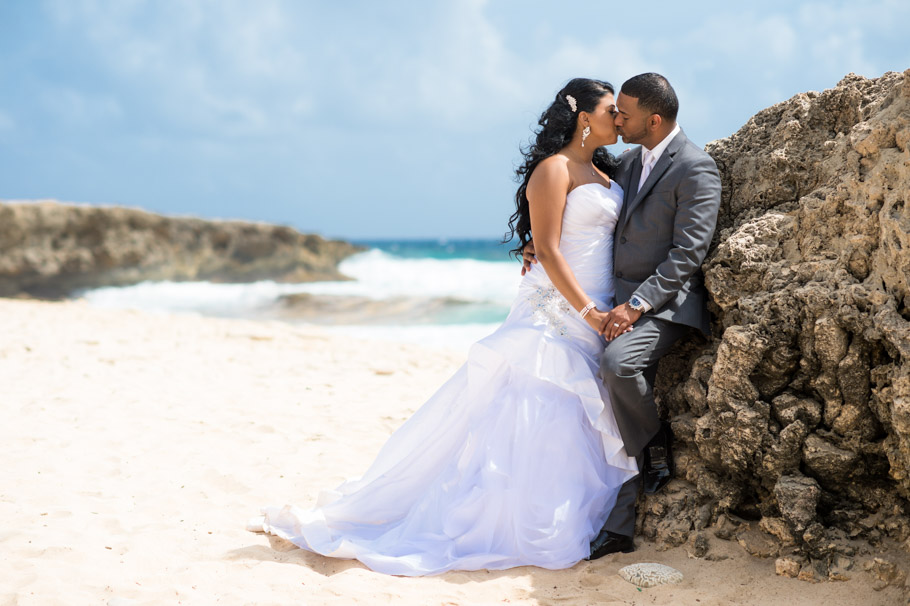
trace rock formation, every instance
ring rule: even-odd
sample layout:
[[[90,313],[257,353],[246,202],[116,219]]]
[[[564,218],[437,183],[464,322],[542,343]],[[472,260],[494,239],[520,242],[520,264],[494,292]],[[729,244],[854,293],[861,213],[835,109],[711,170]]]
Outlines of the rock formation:
[[[712,340],[683,343],[661,365],[657,389],[662,412],[672,421],[677,447],[677,478],[666,493],[649,498],[640,509],[640,532],[667,545],[699,542],[707,532],[738,541],[755,555],[780,556],[778,572],[811,580],[848,578],[864,551],[892,546],[910,552],[910,273],[910,70],[870,80],[850,74],[831,90],[801,94],[758,113],[734,135],[707,145],[722,174],[723,190],[718,230],[703,269],[715,319]],[[888,564],[866,563],[877,570]]]
[[[288,281],[328,280],[343,279],[337,269],[338,261],[360,249],[345,242],[328,241],[317,235],[304,235],[289,227],[237,221],[216,221],[162,216],[132,208],[67,205],[54,202],[0,204],[0,297],[24,293],[41,297],[61,297],[78,288],[132,284],[146,280],[201,280],[227,282],[244,282],[265,279]]]

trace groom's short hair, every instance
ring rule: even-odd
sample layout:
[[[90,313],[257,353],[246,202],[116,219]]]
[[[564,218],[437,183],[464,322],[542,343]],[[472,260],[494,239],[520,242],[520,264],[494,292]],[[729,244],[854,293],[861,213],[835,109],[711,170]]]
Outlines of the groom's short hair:
[[[625,95],[637,99],[638,106],[653,114],[658,114],[665,120],[675,123],[679,106],[678,99],[674,90],[666,78],[656,73],[645,73],[633,77],[624,82],[620,92]]]

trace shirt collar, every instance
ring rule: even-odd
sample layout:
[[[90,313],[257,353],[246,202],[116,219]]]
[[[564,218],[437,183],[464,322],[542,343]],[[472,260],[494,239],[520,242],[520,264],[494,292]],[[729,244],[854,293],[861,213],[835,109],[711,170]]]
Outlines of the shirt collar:
[[[650,151],[654,157],[655,164],[669,145],[673,138],[679,133],[681,129],[678,123],[677,123],[672,131],[651,150],[646,149],[644,145],[641,146],[641,155],[642,165],[645,161],[645,152]]]

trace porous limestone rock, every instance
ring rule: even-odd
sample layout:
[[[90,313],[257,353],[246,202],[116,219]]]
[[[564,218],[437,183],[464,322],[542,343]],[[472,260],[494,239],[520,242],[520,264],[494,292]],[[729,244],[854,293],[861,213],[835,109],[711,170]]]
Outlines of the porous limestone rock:
[[[714,319],[712,338],[686,340],[661,362],[655,390],[661,411],[674,428],[676,468],[672,500],[660,494],[648,496],[639,511],[639,531],[652,540],[665,541],[659,511],[676,519],[671,543],[680,544],[680,525],[689,524],[689,534],[714,526],[717,537],[736,538],[764,557],[774,552],[755,533],[759,532],[790,550],[795,558],[811,557],[812,566],[802,566],[798,575],[809,580],[843,578],[856,544],[906,546],[910,531],[910,219],[910,70],[870,79],[850,74],[829,91],[804,93],[757,113],[736,134],[706,146],[720,170],[723,188],[717,232],[703,268]],[[781,574],[793,574],[797,567],[789,559],[781,564]]]
[[[774,488],[774,493],[780,512],[794,534],[801,535],[816,519],[816,510],[821,492],[817,480],[801,476],[781,476]]]
[[[238,221],[219,221],[163,216],[132,208],[77,205],[45,201],[33,203],[0,203],[0,297],[24,294],[42,297],[61,297],[81,288],[130,284],[148,280],[201,280],[221,282],[245,282],[266,279],[297,281],[343,279],[337,268],[339,261],[360,249],[346,242],[328,241],[317,235],[304,235],[290,227]]]
[[[789,556],[784,556],[777,559],[775,565],[776,574],[780,576],[784,576],[792,578],[796,578],[800,571],[802,565],[799,559]]]

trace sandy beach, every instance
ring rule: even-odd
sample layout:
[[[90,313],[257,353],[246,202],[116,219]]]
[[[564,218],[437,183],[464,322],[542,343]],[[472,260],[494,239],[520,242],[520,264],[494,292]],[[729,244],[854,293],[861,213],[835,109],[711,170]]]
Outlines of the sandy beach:
[[[663,552],[644,542],[637,550],[556,572],[528,567],[496,572],[455,572],[428,578],[397,578],[374,573],[357,562],[333,560],[305,552],[282,541],[244,531],[245,522],[265,504],[313,504],[317,493],[363,471],[388,436],[463,362],[463,353],[332,335],[319,329],[286,324],[95,309],[81,302],[50,303],[0,299],[0,411],[0,513],[4,522],[0,534],[0,605],[105,604],[113,606],[167,604],[541,604],[856,605],[905,604],[897,589],[873,592],[871,575],[857,569],[846,582],[810,583],[774,575],[774,560],[749,557],[737,544],[711,537],[710,560],[691,558],[683,547]],[[618,577],[617,569],[634,562],[662,562],[685,573],[682,584],[641,590]]]

